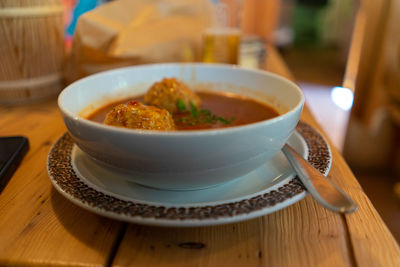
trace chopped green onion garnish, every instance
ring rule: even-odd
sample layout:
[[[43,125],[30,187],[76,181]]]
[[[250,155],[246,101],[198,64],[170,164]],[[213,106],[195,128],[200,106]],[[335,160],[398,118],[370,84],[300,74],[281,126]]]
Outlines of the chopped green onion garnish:
[[[214,124],[219,122],[228,125],[234,120],[234,118],[226,119],[228,118],[221,117],[211,113],[211,111],[206,109],[197,109],[197,107],[192,103],[190,103],[190,107],[189,111],[186,110],[186,106],[184,105],[183,101],[179,101],[177,106],[185,107],[185,109],[180,109],[182,113],[185,112],[190,113],[190,116],[189,114],[182,117],[178,119],[176,119],[177,122],[181,122],[192,126],[198,124]]]
[[[223,123],[228,125],[229,124],[234,120],[234,118],[228,119],[226,119],[222,117],[218,117],[217,120]]]
[[[177,102],[177,106],[180,112],[182,112],[186,111],[186,106],[184,102],[182,101],[184,100],[178,99]]]
[[[196,118],[198,115],[197,107],[191,102],[190,103],[190,113],[193,118]]]

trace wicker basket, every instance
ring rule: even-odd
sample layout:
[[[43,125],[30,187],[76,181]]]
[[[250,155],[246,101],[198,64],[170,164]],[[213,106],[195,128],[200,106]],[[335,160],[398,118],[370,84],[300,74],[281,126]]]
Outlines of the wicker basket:
[[[64,59],[64,40],[63,17],[63,7],[60,0],[0,0],[0,54],[1,58],[0,63],[0,104],[20,104],[32,102],[58,94],[62,88],[62,63]]]

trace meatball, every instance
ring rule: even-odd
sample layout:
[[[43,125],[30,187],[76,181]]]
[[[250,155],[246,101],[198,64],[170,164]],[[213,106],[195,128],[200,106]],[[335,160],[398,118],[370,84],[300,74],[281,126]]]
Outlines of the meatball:
[[[115,107],[107,114],[105,118],[104,123],[108,125],[137,129],[154,130],[166,131],[169,130],[175,130],[175,126],[174,121],[171,115],[167,110],[163,110],[153,106],[148,106],[141,103],[137,101],[131,101],[126,104],[120,104]]]
[[[153,86],[149,89],[144,98],[146,104],[156,106],[168,110],[172,114],[177,112],[181,109],[178,108],[178,101],[183,102],[188,109],[191,104],[198,108],[200,106],[201,102],[200,98],[193,92],[189,89],[187,85],[180,81],[175,78],[164,78],[163,80],[152,85]]]

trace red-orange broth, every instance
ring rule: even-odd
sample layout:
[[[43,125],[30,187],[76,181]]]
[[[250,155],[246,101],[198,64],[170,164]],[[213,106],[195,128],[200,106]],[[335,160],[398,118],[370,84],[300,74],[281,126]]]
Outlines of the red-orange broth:
[[[200,109],[205,109],[210,111],[216,115],[228,119],[229,123],[218,122],[216,123],[198,123],[191,125],[181,122],[180,117],[184,116],[188,116],[188,113],[178,113],[172,114],[174,119],[177,130],[192,130],[209,129],[229,127],[243,125],[266,120],[278,116],[279,114],[275,109],[265,104],[246,97],[232,94],[222,93],[200,92],[196,92],[198,96],[202,99],[202,103]],[[111,103],[100,108],[86,118],[90,120],[97,122],[103,123],[106,115],[112,108],[119,104],[128,102],[131,100],[136,100],[143,103],[144,96],[138,96]]]

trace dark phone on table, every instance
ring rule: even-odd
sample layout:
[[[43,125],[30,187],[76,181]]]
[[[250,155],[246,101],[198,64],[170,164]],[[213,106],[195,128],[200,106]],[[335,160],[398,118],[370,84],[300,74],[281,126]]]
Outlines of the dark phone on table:
[[[0,194],[8,182],[17,168],[19,164],[29,148],[29,143],[27,138],[23,136],[14,136],[10,137],[0,137]]]

